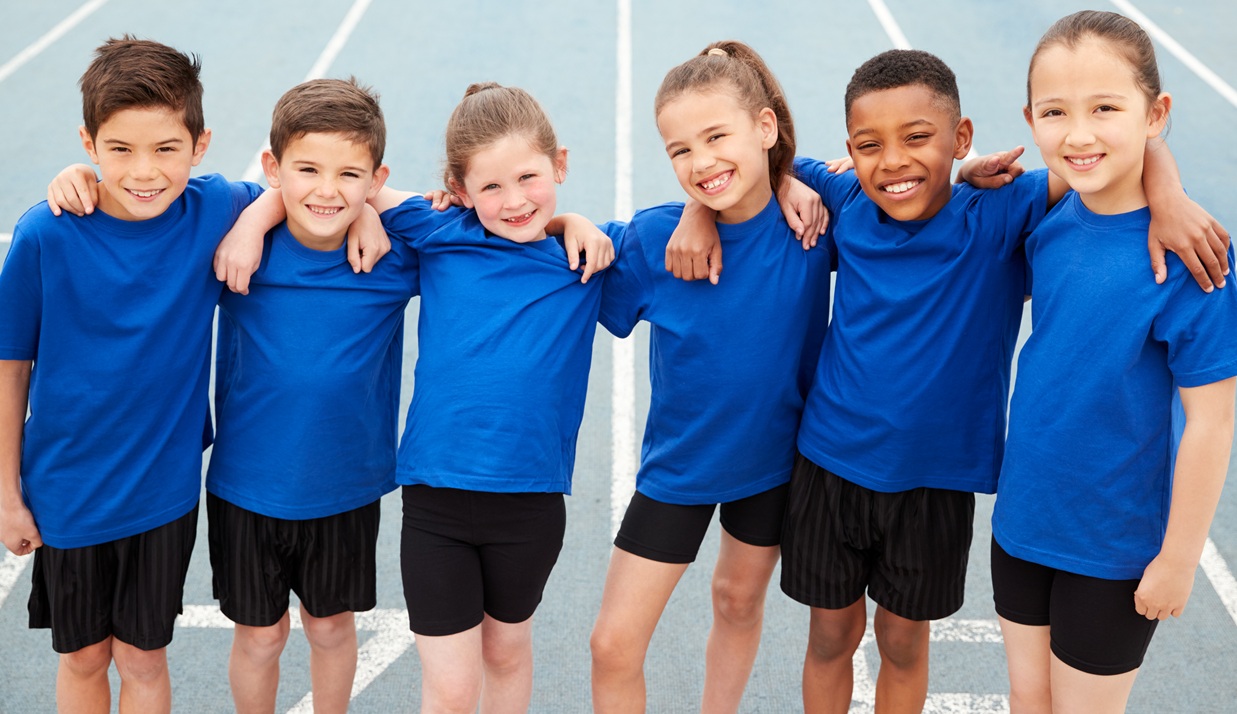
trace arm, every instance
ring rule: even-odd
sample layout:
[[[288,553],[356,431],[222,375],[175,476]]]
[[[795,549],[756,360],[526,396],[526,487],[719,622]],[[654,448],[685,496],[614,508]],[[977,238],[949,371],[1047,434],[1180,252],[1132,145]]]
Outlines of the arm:
[[[977,188],[984,189],[1000,188],[1024,173],[1025,169],[1018,160],[1025,150],[1024,146],[1018,146],[1011,150],[975,157],[964,162],[956,175],[955,183],[967,183]],[[1050,205],[1056,202],[1050,198]]]
[[[31,362],[26,360],[0,360],[0,539],[8,550],[16,555],[27,555],[42,545],[41,537],[30,512],[23,502],[20,486],[20,461],[23,429],[27,410]]]
[[[61,216],[62,209],[78,216],[91,214],[98,201],[98,179],[92,167],[85,164],[74,164],[61,171],[48,186],[47,200],[54,215]]]
[[[286,213],[282,200],[281,192],[276,188],[265,191],[244,210],[220,243],[215,253],[213,263],[217,280],[226,283],[233,292],[247,295],[250,276],[259,268],[265,234],[286,218]]]
[[[828,226],[829,216],[818,193],[793,176],[787,176],[781,183],[778,198],[783,214],[789,225],[801,242],[805,251],[815,246],[819,237],[824,234]],[[831,160],[826,162],[831,173],[842,173],[852,167],[848,158]]]
[[[1210,292],[1214,286],[1223,288],[1229,268],[1226,252],[1230,237],[1227,231],[1205,210],[1186,196],[1181,185],[1176,163],[1163,139],[1156,137],[1148,140],[1145,155],[1143,182],[1152,216],[1148,239],[1148,248],[1157,283],[1163,283],[1167,276],[1165,261],[1165,250],[1170,250],[1179,256],[1204,291]]]
[[[1160,552],[1145,570],[1134,597],[1136,611],[1149,619],[1160,619],[1180,615],[1189,598],[1196,570],[1217,505],[1227,472],[1234,427],[1235,377],[1200,387],[1179,389],[1186,416],[1186,425],[1178,451],[1166,534]]]
[[[716,212],[690,198],[685,204],[682,215],[666,247],[665,268],[676,277],[688,281],[707,278],[713,284],[717,284],[722,270],[722,249],[716,225]]]
[[[578,214],[561,214],[551,218],[546,227],[547,234],[562,235],[564,239],[564,246],[570,267],[573,271],[579,268],[579,256],[582,251],[585,255],[585,263],[581,282],[586,283],[593,274],[605,269],[613,262],[615,254],[612,241],[609,237],[586,218]]]

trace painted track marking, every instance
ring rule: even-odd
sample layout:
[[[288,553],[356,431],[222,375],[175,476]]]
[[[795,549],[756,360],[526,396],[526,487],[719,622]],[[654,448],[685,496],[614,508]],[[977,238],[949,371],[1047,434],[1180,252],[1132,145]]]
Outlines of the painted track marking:
[[[0,67],[0,82],[4,81],[18,69],[39,54],[100,7],[105,4],[108,0],[89,0],[33,43],[22,50],[10,60]]]
[[[33,556],[17,556],[5,549],[3,560],[0,560],[0,607],[2,607],[12,589],[21,575],[25,571],[27,564],[33,560]]]
[[[1171,36],[1152,21],[1127,0],[1110,0],[1118,9],[1143,27],[1146,32],[1233,106],[1237,108],[1237,91],[1187,50]]]

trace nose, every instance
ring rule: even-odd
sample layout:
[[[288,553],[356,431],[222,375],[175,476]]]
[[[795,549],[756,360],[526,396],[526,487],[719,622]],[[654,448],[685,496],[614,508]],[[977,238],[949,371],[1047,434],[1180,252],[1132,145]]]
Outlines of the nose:
[[[522,207],[525,203],[525,199],[522,191],[515,189],[511,189],[503,191],[503,209],[512,210]]]
[[[698,149],[692,151],[693,171],[698,174],[706,172],[713,168],[716,164],[716,159],[709,151]]]
[[[901,145],[894,143],[882,149],[880,158],[882,168],[891,171],[895,171],[904,168],[908,165],[907,153]]]
[[[130,164],[130,172],[133,178],[140,180],[150,180],[158,177],[159,171],[153,156],[144,152],[138,152],[135,160]]]
[[[334,180],[328,177],[323,177],[319,182],[315,191],[318,196],[325,198],[332,198],[338,193],[338,189]]]
[[[1085,147],[1095,143],[1095,136],[1094,131],[1090,123],[1086,117],[1071,117],[1067,129],[1066,139],[1067,145],[1075,147]]]

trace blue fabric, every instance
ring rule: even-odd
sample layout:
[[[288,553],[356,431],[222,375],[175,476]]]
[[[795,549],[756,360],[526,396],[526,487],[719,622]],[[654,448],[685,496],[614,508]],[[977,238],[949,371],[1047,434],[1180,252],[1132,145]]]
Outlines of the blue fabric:
[[[848,480],[875,491],[894,492],[923,487],[994,493],[1002,457],[1011,364],[1026,287],[1022,241],[1043,217],[1047,207],[1047,171],[1030,172],[1002,189],[983,191],[964,185],[954,187],[951,201],[935,216],[927,221],[897,222],[866,197],[853,173],[834,175],[820,162],[798,158],[794,167],[800,178],[820,193],[832,216],[837,267],[833,316],[797,441],[800,451],[814,462]]]
[[[43,202],[19,219],[0,280],[0,359],[34,360],[29,397],[31,413],[23,432],[21,487],[45,542],[60,549],[93,545],[140,533],[170,522],[188,513],[198,501],[201,485],[201,452],[210,439],[208,387],[211,321],[223,285],[215,279],[211,261],[217,244],[243,209],[262,191],[256,184],[231,183],[216,175],[191,179],[184,193],[159,217],[139,222],[121,221],[98,211],[87,217],[54,217]]]
[[[1108,579],[1137,579],[1161,548],[1171,498],[1174,386],[1198,387],[1237,375],[1237,293],[1231,287],[1205,295],[1175,255],[1168,256],[1169,278],[1163,286],[1153,283],[1145,247],[1150,217],[1148,209],[1113,216],[1090,213],[1075,194],[1070,194],[1028,240],[1026,249],[1037,278],[1032,309],[1033,331],[1019,358],[1017,383],[1011,406],[1009,439],[993,519],[993,532],[1000,545],[1013,556],[1073,573]]]
[[[758,215],[742,224],[718,224],[726,267],[719,284],[680,281],[664,269],[665,247],[684,210],[680,202],[639,211],[627,227],[621,256],[607,272],[600,322],[617,336],[627,336],[641,319],[651,324],[650,364],[651,400],[644,436],[636,490],[658,501],[686,505],[728,502],[758,493],[789,481],[795,454],[795,437],[812,373],[828,321],[830,254],[824,244],[805,252],[786,223],[775,200]]]
[[[397,482],[489,492],[570,492],[578,432],[582,416],[604,272],[581,284],[580,275],[569,268],[565,251],[555,237],[522,245],[487,233],[472,210],[457,212],[451,223],[428,235],[404,232],[405,215],[419,198],[382,213],[384,227],[418,251],[421,263],[421,296],[415,388],[398,455]],[[617,246],[621,232],[617,226],[605,226]]]
[[[415,251],[398,240],[369,274],[354,274],[346,259],[346,248],[318,252],[299,243],[283,223],[268,235],[261,267],[252,277],[248,297],[225,291],[220,301],[215,390],[217,433],[206,481],[207,490],[244,509],[281,519],[308,519],[334,515],[369,504],[395,488],[395,462],[405,307],[418,290],[418,266]],[[445,219],[427,207],[412,216],[426,232]]]

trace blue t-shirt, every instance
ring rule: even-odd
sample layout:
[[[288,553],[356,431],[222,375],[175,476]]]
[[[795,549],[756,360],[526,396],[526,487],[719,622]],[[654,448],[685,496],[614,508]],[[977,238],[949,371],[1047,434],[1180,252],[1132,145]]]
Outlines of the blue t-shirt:
[[[268,235],[260,269],[253,275],[248,297],[225,291],[220,301],[215,391],[217,432],[206,481],[208,491],[247,510],[282,519],[308,519],[334,515],[369,504],[395,488],[395,462],[405,307],[418,290],[417,256],[411,248],[398,240],[370,274],[354,274],[346,259],[346,248],[320,252],[300,244],[283,223]],[[421,225],[413,229],[428,231],[447,218],[427,206],[409,215]]]
[[[638,212],[626,229],[621,256],[607,272],[600,320],[615,336],[626,337],[641,319],[650,323],[651,402],[643,438],[641,462],[636,478],[638,491],[658,501],[686,505],[724,503],[753,495],[788,482],[793,467],[795,439],[804,402],[828,321],[830,254],[824,244],[805,252],[784,220],[777,202],[772,200],[757,216],[740,224],[717,224],[728,268],[716,287],[706,281],[684,282],[663,269],[666,245],[682,214],[683,203],[667,204]]]
[[[1037,280],[1032,305],[1033,331],[1019,357],[1017,386],[1011,404],[1009,437],[993,519],[993,535],[1005,550],[1016,557],[1066,571],[1106,579],[1137,579],[1161,549],[1171,498],[1174,382],[1181,387],[1198,387],[1237,375],[1237,293],[1232,287],[1204,294],[1176,256],[1168,256],[1169,279],[1156,286],[1148,268],[1146,245],[1150,214],[1147,208],[1117,216],[1092,214],[1071,192],[1030,237],[1025,247]]]
[[[585,285],[569,267],[565,251],[555,237],[522,245],[487,233],[473,210],[458,212],[450,223],[429,235],[405,232],[410,201],[382,213],[383,225],[398,238],[408,241],[419,254],[421,265],[421,295],[415,389],[398,454],[397,481],[401,484],[417,484],[489,492],[570,492],[578,432],[582,417],[598,309],[605,272],[594,276]],[[608,226],[617,248],[620,230]]]
[[[223,285],[215,279],[211,261],[218,242],[262,188],[254,184],[230,183],[216,175],[191,179],[184,193],[159,217],[137,222],[120,221],[99,211],[85,217],[54,217],[43,202],[20,218],[0,279],[0,359],[34,360],[29,396],[31,412],[23,431],[21,478],[24,496],[45,542],[57,548],[74,548],[102,543],[144,532],[182,517],[197,504],[201,486],[201,453],[210,436],[208,389],[211,321]]]
[[[797,159],[794,167],[802,180],[820,193],[833,218],[837,268],[833,316],[799,433],[798,448],[808,459],[850,481],[881,493],[924,487],[994,493],[1002,457],[1011,364],[1026,288],[1022,239],[1040,222],[1047,208],[1047,171],[1032,172],[1000,190],[978,190],[966,185],[954,186],[952,199],[929,221],[893,221],[865,195],[853,173],[832,175],[821,162]]]

